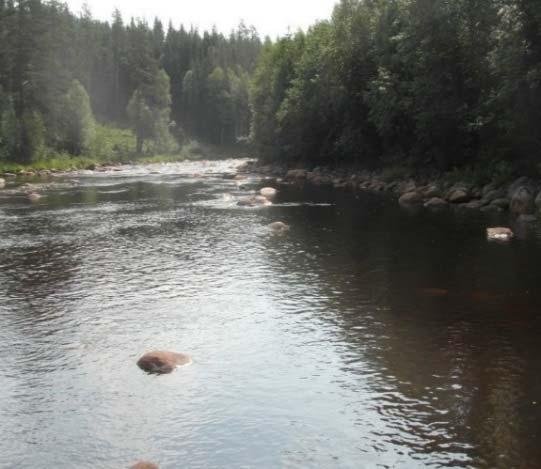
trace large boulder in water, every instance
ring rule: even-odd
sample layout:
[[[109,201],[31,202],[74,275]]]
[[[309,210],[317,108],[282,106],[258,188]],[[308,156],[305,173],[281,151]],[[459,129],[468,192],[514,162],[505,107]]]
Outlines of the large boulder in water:
[[[148,462],[140,461],[142,462],[138,462],[131,466],[130,465],[130,469],[159,469],[159,467],[155,464]]]
[[[497,227],[493,228],[487,228],[487,237],[489,240],[500,241],[510,241],[514,236],[513,232],[510,228],[504,227]]]
[[[260,195],[268,199],[272,199],[275,197],[276,197],[278,191],[275,189],[271,187],[265,187],[260,190]]]
[[[158,374],[164,374],[171,373],[176,367],[190,365],[192,362],[191,356],[185,354],[165,351],[155,351],[144,354],[138,361],[137,365],[143,370],[149,373]]]
[[[272,223],[268,226],[274,233],[284,233],[290,230],[290,227],[286,224],[280,221]]]

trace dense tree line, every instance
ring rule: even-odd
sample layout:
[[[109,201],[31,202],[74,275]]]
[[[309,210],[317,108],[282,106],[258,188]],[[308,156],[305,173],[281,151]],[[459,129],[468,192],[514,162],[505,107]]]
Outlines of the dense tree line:
[[[262,154],[268,157],[331,164],[343,162],[371,165],[394,164],[429,165],[443,169],[464,165],[497,165],[501,162],[518,161],[538,164],[541,159],[541,1],[531,0],[342,0],[335,8],[331,19],[314,25],[306,34],[301,32],[264,45],[255,74],[252,93],[253,119],[252,136]]]
[[[0,0],[0,158],[29,162],[53,152],[83,153],[90,146],[95,134],[96,121],[124,127],[131,126],[137,134],[137,151],[149,145],[156,151],[166,150],[189,135],[214,143],[229,143],[249,133],[250,114],[248,93],[250,75],[253,70],[261,45],[255,30],[242,25],[228,37],[215,31],[201,33],[194,29],[176,29],[170,24],[166,32],[161,22],[156,20],[153,25],[134,20],[125,23],[117,10],[110,22],[97,21],[88,10],[76,17],[63,3],[43,0]]]

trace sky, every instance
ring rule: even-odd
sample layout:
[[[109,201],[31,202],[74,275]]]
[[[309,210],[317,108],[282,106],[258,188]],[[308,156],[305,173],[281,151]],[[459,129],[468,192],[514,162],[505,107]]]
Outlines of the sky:
[[[243,20],[248,25],[254,25],[262,37],[268,35],[272,38],[286,34],[289,27],[293,32],[299,28],[305,29],[316,21],[330,18],[334,4],[339,0],[149,0],[66,0],[70,8],[75,13],[80,11],[83,4],[87,4],[95,18],[109,20],[115,7],[122,12],[124,19],[133,17],[151,20],[157,16],[167,25],[170,19],[177,28],[181,23],[188,27],[192,25],[196,26],[201,30],[209,30],[215,25],[220,32],[228,33]]]

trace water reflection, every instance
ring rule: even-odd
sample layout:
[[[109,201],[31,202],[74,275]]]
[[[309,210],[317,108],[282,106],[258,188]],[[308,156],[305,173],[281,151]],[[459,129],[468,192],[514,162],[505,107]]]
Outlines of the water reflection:
[[[158,171],[136,167],[114,174],[81,177],[73,187],[52,190],[39,206],[30,207],[13,198],[1,200],[0,251],[0,354],[0,415],[8,437],[0,441],[1,467],[122,467],[142,456],[171,469],[189,461],[189,467],[536,467],[541,459],[539,428],[540,362],[538,355],[540,238],[533,233],[507,246],[488,244],[483,237],[486,224],[498,221],[466,214],[406,213],[384,198],[282,186],[274,207],[262,210],[237,208],[236,199],[257,186],[257,180],[247,180],[243,189],[220,174],[234,171],[234,162],[163,166]],[[190,351],[195,365],[164,379],[143,376],[133,364],[143,351],[156,348]],[[279,219],[292,227],[285,236],[274,236],[264,227]]]

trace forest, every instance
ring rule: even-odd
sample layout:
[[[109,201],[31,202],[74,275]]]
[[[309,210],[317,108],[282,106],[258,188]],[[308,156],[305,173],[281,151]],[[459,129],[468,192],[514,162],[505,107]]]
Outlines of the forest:
[[[270,159],[307,162],[313,165],[359,165],[369,167],[403,165],[418,169],[428,167],[442,171],[463,167],[481,167],[496,172],[508,171],[511,166],[526,171],[539,171],[541,154],[541,1],[530,0],[342,0],[335,8],[331,19],[315,25],[306,33],[300,32],[264,46],[254,78],[253,91],[253,138],[261,154]]]
[[[338,2],[330,19],[273,41],[260,39],[256,30],[241,23],[229,36],[215,30],[208,32],[163,25],[158,19],[151,26],[141,19],[125,21],[117,10],[109,22],[95,20],[88,9],[75,16],[62,2],[37,0],[0,0],[0,159],[28,163],[59,153],[71,155],[157,154],[174,152],[191,139],[221,145],[250,140],[256,155],[271,161],[334,166],[340,165],[429,167],[444,171],[458,167],[481,166],[495,172],[508,171],[511,166],[538,171],[541,155],[541,3],[537,0],[344,0]]]
[[[196,29],[175,28],[170,24],[167,28],[157,19],[152,26],[141,20],[124,21],[119,11],[115,11],[110,22],[96,21],[88,9],[75,16],[65,4],[54,1],[30,0],[0,0],[0,159],[29,163],[59,154],[113,157],[125,154],[152,154],[174,152],[191,137],[215,144],[234,143],[238,138],[249,134],[250,117],[249,102],[249,81],[262,44],[255,30],[242,24],[228,36],[214,31],[201,33]]]

